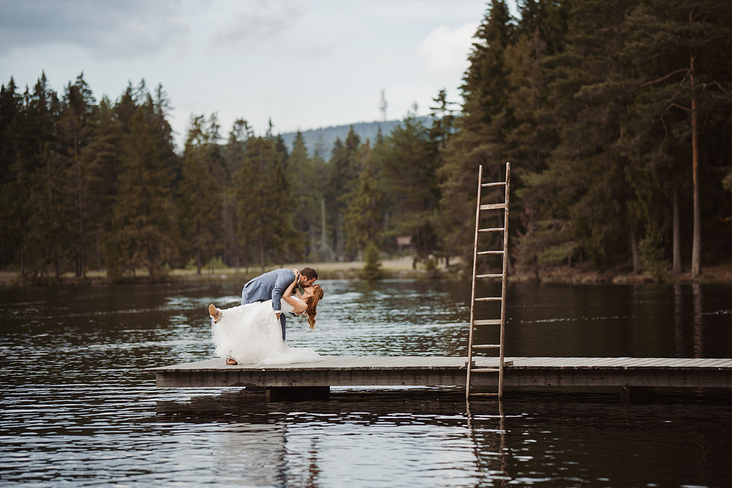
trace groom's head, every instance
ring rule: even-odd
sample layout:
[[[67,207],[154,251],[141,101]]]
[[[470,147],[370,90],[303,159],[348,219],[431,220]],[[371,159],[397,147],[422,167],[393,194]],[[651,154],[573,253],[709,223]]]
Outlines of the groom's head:
[[[313,269],[309,267],[305,267],[300,270],[300,284],[305,287],[310,286],[315,282],[318,278],[317,272]]]

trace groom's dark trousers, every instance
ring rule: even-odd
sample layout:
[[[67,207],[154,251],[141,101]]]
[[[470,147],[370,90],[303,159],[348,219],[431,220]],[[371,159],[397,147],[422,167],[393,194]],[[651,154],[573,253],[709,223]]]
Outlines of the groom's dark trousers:
[[[273,313],[280,313],[280,321],[282,332],[282,339],[285,340],[286,334],[286,315],[281,312],[281,298],[283,293],[295,279],[295,273],[288,269],[278,269],[266,273],[247,282],[244,286],[242,292],[242,305],[272,299]]]

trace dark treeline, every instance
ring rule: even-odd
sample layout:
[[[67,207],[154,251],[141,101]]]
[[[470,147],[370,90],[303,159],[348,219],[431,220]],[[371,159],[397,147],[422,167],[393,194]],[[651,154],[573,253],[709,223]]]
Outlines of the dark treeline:
[[[730,256],[732,240],[732,3],[727,0],[526,0],[520,3],[520,19],[512,19],[504,2],[492,0],[477,33],[462,87],[462,107],[448,101],[443,90],[435,96],[429,124],[410,113],[388,136],[362,141],[352,130],[344,140],[338,139],[328,160],[317,150],[310,155],[299,132],[290,152],[279,134],[256,135],[242,118],[223,134],[215,116],[192,116],[183,153],[176,153],[167,117],[170,103],[161,85],[151,93],[143,83],[132,85],[114,102],[104,97],[97,103],[82,74],[59,94],[50,89],[45,75],[22,93],[12,79],[0,91],[0,147],[2,216],[0,266],[20,270],[27,278],[52,281],[68,270],[83,278],[88,269],[104,269],[114,281],[146,268],[150,281],[163,277],[167,269],[220,262],[233,267],[258,268],[303,260],[314,262],[355,259],[365,252],[396,253],[396,236],[410,236],[417,263],[440,257],[466,265],[472,253],[477,167],[482,164],[490,179],[502,179],[506,161],[512,161],[512,267],[533,270],[564,263],[589,262],[598,269],[621,267],[660,275],[688,268],[697,276],[702,264]]]

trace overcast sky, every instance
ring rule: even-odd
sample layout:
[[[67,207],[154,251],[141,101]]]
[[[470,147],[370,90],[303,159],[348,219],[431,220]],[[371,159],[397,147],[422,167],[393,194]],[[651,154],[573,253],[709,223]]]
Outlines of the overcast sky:
[[[482,0],[117,0],[0,0],[0,83],[7,85],[12,75],[18,87],[33,86],[44,70],[51,87],[62,96],[64,87],[82,72],[97,101],[104,95],[116,101],[130,81],[136,86],[142,78],[151,90],[161,82],[169,96],[173,109],[169,117],[179,143],[186,133],[191,115],[217,113],[224,137],[235,119],[244,118],[262,135],[271,117],[275,133],[378,120],[380,91],[385,89],[388,119],[401,119],[416,101],[419,115],[426,115],[439,89],[447,89],[449,99],[458,103],[460,85],[474,33],[486,12],[486,2]]]

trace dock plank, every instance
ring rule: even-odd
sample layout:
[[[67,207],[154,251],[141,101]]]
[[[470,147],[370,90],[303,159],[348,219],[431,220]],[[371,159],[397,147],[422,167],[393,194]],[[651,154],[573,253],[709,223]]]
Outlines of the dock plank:
[[[318,361],[308,363],[269,365],[228,365],[220,358],[148,369],[155,373],[157,387],[221,387],[254,385],[263,387],[304,386],[465,386],[467,357],[399,356],[324,356]],[[732,358],[637,358],[559,357],[505,357],[504,386],[623,386],[732,388]],[[473,357],[477,368],[498,368],[499,357]],[[482,375],[473,382],[477,386],[496,386],[499,375]]]

